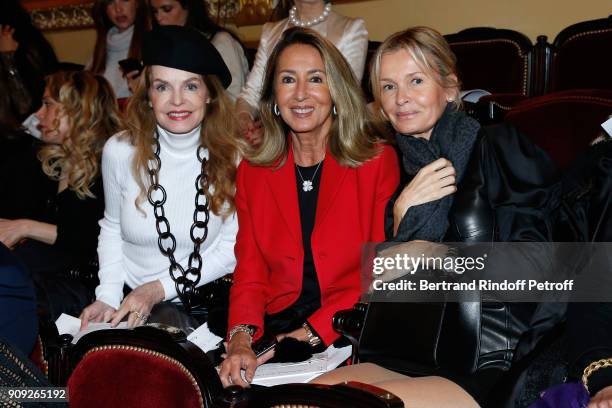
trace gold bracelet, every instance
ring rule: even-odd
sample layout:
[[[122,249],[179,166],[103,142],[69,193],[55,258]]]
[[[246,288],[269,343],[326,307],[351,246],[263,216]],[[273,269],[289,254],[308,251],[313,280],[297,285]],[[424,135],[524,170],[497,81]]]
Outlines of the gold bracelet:
[[[588,378],[595,372],[603,368],[610,367],[612,366],[612,358],[608,358],[606,359],[602,359],[595,361],[591,363],[584,369],[582,378],[582,382],[587,392],[589,392],[588,383]]]
[[[253,335],[255,334],[255,330],[250,325],[244,324],[238,324],[231,329],[228,336],[228,342],[231,342],[232,338],[238,333],[246,333],[249,337],[249,342],[252,342]]]
[[[307,338],[306,342],[312,347],[316,347],[317,346],[321,343],[321,339],[313,333],[308,323],[304,323],[301,327],[305,329]]]

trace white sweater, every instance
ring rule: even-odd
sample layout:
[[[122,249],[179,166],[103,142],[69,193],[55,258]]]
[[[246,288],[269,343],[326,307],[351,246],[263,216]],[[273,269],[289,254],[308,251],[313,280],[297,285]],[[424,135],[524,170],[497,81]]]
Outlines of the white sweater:
[[[106,62],[104,76],[108,81],[113,89],[117,98],[125,98],[131,96],[127,82],[118,63],[120,60],[127,59],[134,29],[133,25],[124,31],[119,33],[116,27],[112,27],[108,32],[107,39]]]
[[[169,260],[159,250],[157,233],[151,204],[146,199],[139,205],[144,214],[136,208],[135,201],[140,191],[130,169],[135,148],[118,133],[107,141],[103,152],[102,169],[105,197],[105,216],[100,222],[101,229],[98,248],[100,267],[99,274],[100,284],[96,289],[96,298],[116,308],[121,304],[124,283],[132,288],[159,279],[165,291],[165,301],[177,298],[175,286],[168,272]],[[162,163],[159,176],[160,183],[167,192],[167,200],[164,205],[165,213],[177,242],[175,258],[183,267],[187,266],[189,254],[193,251],[193,243],[190,238],[190,230],[193,220],[196,176],[200,173],[200,163],[195,155],[199,141],[199,128],[187,134],[171,134],[158,127],[160,135],[160,157]],[[229,216],[225,220],[211,212],[208,227],[208,236],[200,249],[203,263],[199,285],[207,283],[233,271],[235,265],[234,246],[238,227],[236,215]]]
[[[249,69],[248,63],[242,47],[239,42],[234,39],[230,34],[224,31],[220,31],[212,38],[211,42],[219,52],[230,72],[233,80],[227,89],[227,92],[234,101],[240,93],[243,86],[244,86]]]

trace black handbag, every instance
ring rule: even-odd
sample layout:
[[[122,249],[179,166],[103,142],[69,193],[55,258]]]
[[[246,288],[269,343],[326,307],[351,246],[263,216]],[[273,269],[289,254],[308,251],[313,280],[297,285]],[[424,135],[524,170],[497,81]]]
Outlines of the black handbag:
[[[513,359],[513,351],[526,327],[521,319],[516,319],[513,307],[522,309],[529,315],[534,306],[530,304],[509,304],[500,302],[480,301],[426,303],[408,303],[374,302],[367,305],[364,322],[359,339],[359,362],[373,362],[392,370],[411,375],[431,375],[437,372],[452,372],[456,374],[472,374],[483,368],[509,368]]]
[[[211,332],[216,335],[223,338],[226,336],[228,329],[227,325],[229,312],[229,295],[231,286],[233,282],[232,274],[228,274],[223,277],[208,283],[196,289],[193,293],[193,298],[191,301],[192,307],[189,313],[201,321],[206,321]]]
[[[208,310],[221,307],[228,308],[229,304],[229,293],[233,280],[232,275],[228,274],[218,279],[201,286],[195,290],[191,303],[195,309],[208,309]]]

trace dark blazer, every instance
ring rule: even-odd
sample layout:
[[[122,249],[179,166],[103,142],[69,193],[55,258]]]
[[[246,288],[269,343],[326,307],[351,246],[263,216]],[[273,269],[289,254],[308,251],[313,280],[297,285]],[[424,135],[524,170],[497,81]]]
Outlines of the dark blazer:
[[[557,169],[548,155],[512,126],[501,124],[480,129],[464,177],[458,187],[449,216],[449,227],[445,241],[470,243],[483,242],[529,242],[533,244],[517,247],[492,248],[488,251],[487,272],[490,277],[512,277],[518,279],[531,279],[549,275],[555,254],[548,245],[537,243],[553,241],[553,213],[559,204],[560,185]],[[465,359],[464,364],[472,370],[495,367],[506,368],[532,350],[543,335],[562,319],[564,307],[559,305],[489,302],[482,301],[479,312],[471,315],[460,309],[458,302],[449,306],[448,312],[457,314],[458,328],[452,331],[459,333],[461,328],[472,328],[462,332],[472,348],[469,354],[473,359]],[[469,322],[473,319],[481,319],[480,323]]]
[[[268,167],[256,167],[244,160],[238,168],[236,202],[239,225],[236,247],[237,264],[230,295],[229,328],[239,324],[250,324],[258,327],[256,338],[262,335],[264,315],[282,311],[296,301],[301,291],[304,256],[293,154],[290,148],[287,160],[279,169]],[[321,293],[321,307],[309,317],[308,321],[326,344],[332,343],[339,335],[332,329],[332,317],[336,311],[352,307],[360,295],[360,264],[362,243],[384,241],[384,207],[400,182],[396,153],[388,146],[383,146],[382,151],[377,157],[356,168],[341,166],[328,151],[324,162],[317,206],[315,223],[311,239],[313,257]]]
[[[557,168],[547,154],[512,126],[501,124],[480,129],[463,178],[454,197],[454,202],[449,214],[449,227],[445,241],[450,242],[545,242],[553,240],[552,214],[559,203],[560,184]]]

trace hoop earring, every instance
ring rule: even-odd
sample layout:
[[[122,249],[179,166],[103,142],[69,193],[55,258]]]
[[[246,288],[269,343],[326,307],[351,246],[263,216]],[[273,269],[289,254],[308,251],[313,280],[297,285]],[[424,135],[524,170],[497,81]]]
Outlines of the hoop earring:
[[[276,116],[280,116],[280,112],[277,104],[275,103],[273,106],[273,112]]]
[[[336,107],[336,106],[334,103],[332,110],[333,115],[336,116],[338,115]]]

